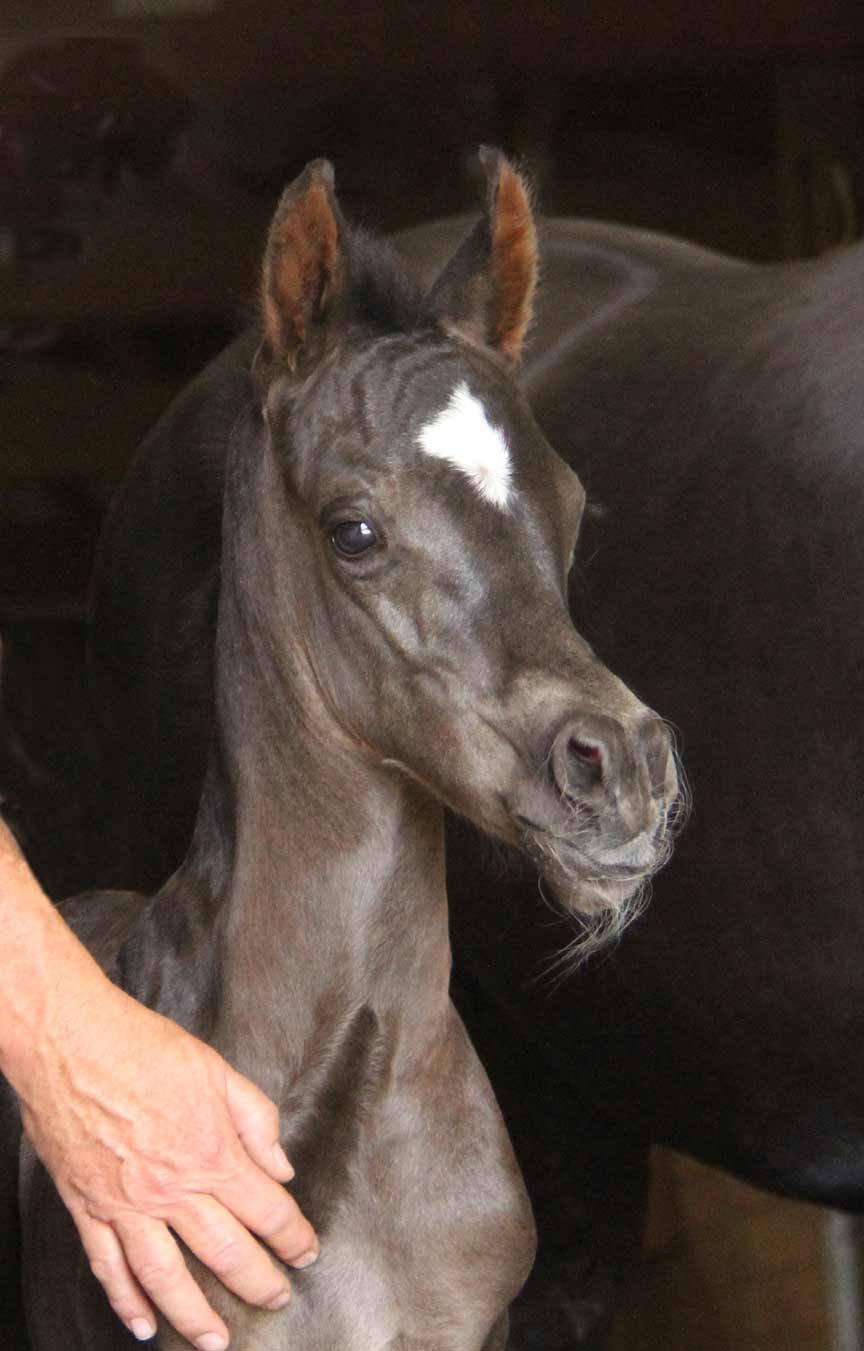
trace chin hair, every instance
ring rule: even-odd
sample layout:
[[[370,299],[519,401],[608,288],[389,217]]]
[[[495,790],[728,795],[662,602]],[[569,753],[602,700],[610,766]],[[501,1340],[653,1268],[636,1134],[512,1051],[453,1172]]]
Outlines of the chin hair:
[[[543,964],[543,974],[560,982],[594,955],[615,944],[648,903],[651,892],[651,877],[670,855],[671,845],[663,848],[650,874],[640,879],[588,879],[556,844],[555,839],[535,835],[526,846],[539,872],[539,886],[541,894],[556,912],[570,920],[575,931],[573,937],[562,949]]]

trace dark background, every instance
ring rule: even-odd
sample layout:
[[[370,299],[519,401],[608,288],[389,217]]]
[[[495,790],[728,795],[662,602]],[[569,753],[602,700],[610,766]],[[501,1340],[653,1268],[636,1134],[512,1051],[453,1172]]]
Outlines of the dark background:
[[[297,4],[273,0],[3,0],[0,32],[0,628],[25,620],[66,621],[81,617],[94,537],[107,497],[141,436],[178,387],[234,331],[254,290],[257,259],[274,196],[308,159],[323,154],[334,160],[342,200],[354,218],[389,229],[477,204],[476,144],[491,140],[524,159],[545,212],[598,216],[680,234],[740,255],[767,260],[815,253],[857,235],[864,190],[864,7],[852,0],[691,3],[569,3],[559,0]]]

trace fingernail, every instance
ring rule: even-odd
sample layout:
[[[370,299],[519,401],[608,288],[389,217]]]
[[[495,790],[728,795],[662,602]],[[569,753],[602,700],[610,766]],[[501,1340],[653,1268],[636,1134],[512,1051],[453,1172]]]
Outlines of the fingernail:
[[[291,1298],[291,1293],[289,1289],[286,1289],[266,1306],[269,1311],[276,1311],[285,1307],[289,1302]]]
[[[209,1333],[203,1335],[196,1339],[195,1344],[199,1351],[225,1351],[228,1345],[228,1341],[223,1335],[216,1333]]]
[[[287,1173],[287,1180],[291,1180],[295,1176],[295,1172],[286,1155],[282,1146],[277,1143],[273,1148],[273,1156],[276,1168],[281,1172]]]
[[[291,1262],[291,1266],[296,1269],[303,1269],[313,1264],[317,1259],[320,1254],[316,1251],[309,1251]]]
[[[155,1336],[156,1329],[147,1319],[141,1318],[137,1318],[132,1320],[129,1326],[132,1333],[135,1338],[140,1341],[149,1340]]]

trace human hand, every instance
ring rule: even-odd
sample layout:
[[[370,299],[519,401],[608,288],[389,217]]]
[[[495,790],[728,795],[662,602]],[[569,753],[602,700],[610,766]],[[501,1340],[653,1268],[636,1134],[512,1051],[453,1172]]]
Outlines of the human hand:
[[[302,1267],[314,1261],[319,1246],[313,1230],[281,1183],[294,1175],[278,1141],[278,1112],[272,1103],[211,1048],[126,995],[100,974],[83,996],[50,1022],[18,1084],[25,1129],[75,1222],[92,1268],[119,1317],[139,1340],[155,1334],[154,1306],[201,1351],[219,1351],[229,1343],[227,1329],[189,1273],[171,1229],[229,1289],[246,1301],[272,1309],[282,1307],[290,1297],[288,1282],[251,1234],[259,1235],[286,1264]]]

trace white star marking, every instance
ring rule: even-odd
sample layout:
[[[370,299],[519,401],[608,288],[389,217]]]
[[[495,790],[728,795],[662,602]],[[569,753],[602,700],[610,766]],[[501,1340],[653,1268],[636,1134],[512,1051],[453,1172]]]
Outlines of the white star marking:
[[[502,431],[489,422],[483,405],[470,391],[466,383],[462,381],[454,390],[446,407],[418,432],[417,441],[422,450],[432,456],[445,460],[466,475],[484,500],[503,510],[507,507],[511,491],[512,467],[508,447]]]

